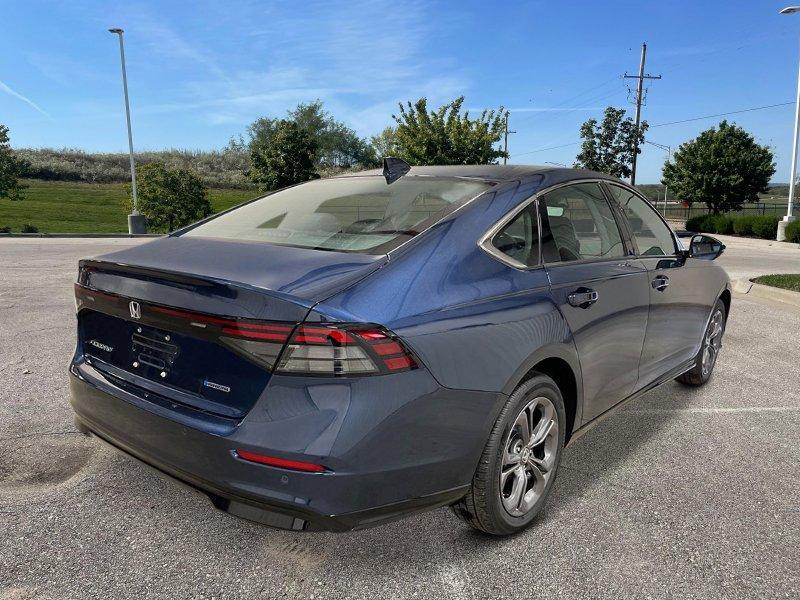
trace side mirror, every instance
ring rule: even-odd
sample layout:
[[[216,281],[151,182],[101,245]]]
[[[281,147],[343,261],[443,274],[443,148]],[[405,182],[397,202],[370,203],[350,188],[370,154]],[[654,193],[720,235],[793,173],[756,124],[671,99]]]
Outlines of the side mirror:
[[[704,260],[714,260],[722,254],[726,247],[723,243],[716,239],[706,235],[699,234],[692,236],[688,255],[692,258]]]

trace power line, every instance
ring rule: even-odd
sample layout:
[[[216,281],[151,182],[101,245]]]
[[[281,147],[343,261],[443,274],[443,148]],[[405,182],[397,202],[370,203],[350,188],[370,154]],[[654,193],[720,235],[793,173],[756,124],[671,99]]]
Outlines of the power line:
[[[794,101],[761,106],[710,115],[701,116],[675,121],[650,125],[650,128],[660,127],[706,119],[761,110],[786,106],[795,104]],[[546,147],[519,153],[517,153],[513,156],[520,156],[581,144],[583,142],[579,141],[560,145]]]
[[[576,101],[580,103],[588,103],[592,101],[582,99],[582,97],[620,79],[618,77],[614,77],[597,85],[591,87],[548,108],[558,108],[563,107]],[[538,115],[540,116],[541,112],[533,112],[530,116],[517,121],[516,126]],[[577,104],[576,105],[569,108],[575,108]],[[544,113],[548,111],[540,111]]]
[[[687,119],[657,124],[649,125],[650,128],[660,127],[677,124],[695,121],[709,118],[713,118],[730,115],[743,113],[779,107],[791,105],[796,103],[793,101],[782,103],[749,108],[735,111],[695,117]]]
[[[573,142],[561,145],[554,146],[542,148],[521,153],[517,153],[513,156],[519,156],[551,150],[580,144],[583,142],[579,141],[577,142]]]
[[[541,111],[536,115],[542,115],[547,114],[550,123],[571,113],[565,111],[563,112],[552,113],[545,111]],[[610,92],[602,93],[591,99],[590,103],[598,102],[620,93],[620,90],[614,90]],[[528,151],[521,153],[514,153],[508,158],[515,158],[516,156],[529,154],[533,152],[542,151],[538,149],[533,151]],[[515,125],[517,129],[514,133],[519,132],[519,122],[515,120]],[[563,146],[556,146],[556,148],[565,147]],[[572,143],[565,145],[573,145]]]

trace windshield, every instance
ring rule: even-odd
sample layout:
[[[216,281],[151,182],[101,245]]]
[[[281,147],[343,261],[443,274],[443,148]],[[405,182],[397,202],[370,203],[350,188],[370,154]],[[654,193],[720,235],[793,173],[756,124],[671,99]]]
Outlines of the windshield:
[[[348,177],[313,181],[280,191],[242,206],[187,231],[184,236],[246,240],[324,250],[370,253],[388,252],[424,230],[450,211],[488,189],[493,183],[453,178],[419,177],[404,177],[389,185],[382,176]]]

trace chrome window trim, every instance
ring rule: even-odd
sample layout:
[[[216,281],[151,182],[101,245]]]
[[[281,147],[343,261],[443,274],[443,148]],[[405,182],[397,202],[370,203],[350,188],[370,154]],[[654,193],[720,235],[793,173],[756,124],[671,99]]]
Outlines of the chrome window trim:
[[[538,261],[536,265],[526,265],[502,252],[492,244],[492,240],[501,230],[532,204],[536,202],[538,193],[537,193],[513,209],[492,226],[478,241],[478,246],[492,257],[507,265],[519,270],[532,270],[541,266],[541,239],[540,235],[541,227],[538,211],[538,205],[536,212],[537,242]]]
[[[490,256],[515,269],[528,271],[544,267],[546,263],[542,261],[541,218],[538,208],[538,201],[541,196],[561,188],[573,185],[587,183],[598,183],[600,190],[606,197],[601,182],[614,181],[604,178],[581,178],[551,185],[538,191],[534,195],[520,203],[493,225],[478,241],[478,246]],[[528,266],[508,256],[497,249],[491,242],[493,238],[502,228],[516,217],[521,212],[534,202],[537,202],[537,218],[539,259],[537,264]],[[547,263],[553,265],[608,261],[613,259],[607,258],[587,259],[579,261],[563,261],[555,263]],[[617,261],[630,258],[626,256],[613,258]],[[623,233],[619,231],[621,239]]]

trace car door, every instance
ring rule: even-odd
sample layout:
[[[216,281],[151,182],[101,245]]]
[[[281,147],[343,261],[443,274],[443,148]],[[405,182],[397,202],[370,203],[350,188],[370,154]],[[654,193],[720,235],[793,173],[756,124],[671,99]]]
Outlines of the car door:
[[[584,421],[604,412],[633,392],[638,380],[638,368],[646,330],[649,306],[648,273],[641,263],[630,256],[631,250],[621,233],[616,216],[599,183],[595,181],[570,184],[556,187],[539,198],[542,256],[550,280],[552,297],[570,326],[581,364],[584,388]]]
[[[640,387],[645,386],[694,357],[711,308],[706,285],[701,281],[702,275],[699,271],[688,266],[685,258],[678,253],[679,247],[672,231],[660,215],[647,201],[632,190],[622,185],[607,183],[607,188],[613,201],[617,203],[624,218],[623,225],[628,227],[637,257],[648,271],[650,309],[640,367]]]

